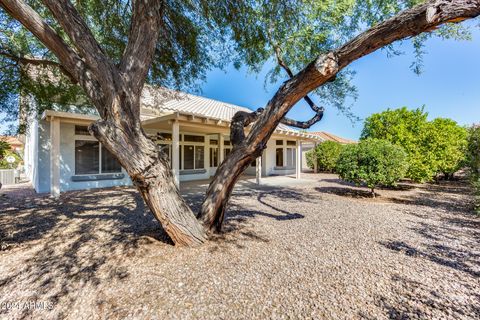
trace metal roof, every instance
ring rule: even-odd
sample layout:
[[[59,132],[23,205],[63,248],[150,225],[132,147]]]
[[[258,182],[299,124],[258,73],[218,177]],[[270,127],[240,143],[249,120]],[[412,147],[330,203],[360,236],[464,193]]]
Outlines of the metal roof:
[[[162,87],[155,87],[146,85],[142,93],[142,107],[159,113],[176,112],[199,116],[211,119],[220,120],[230,122],[236,112],[241,111],[252,112],[251,109],[207,98],[169,89]],[[280,123],[277,127],[278,130],[291,131],[297,132],[297,130]]]
[[[358,142],[356,141],[340,137],[330,133],[324,131],[320,131],[318,132],[309,132],[310,134],[318,136],[324,139],[325,140],[337,142],[343,144],[354,144]]]

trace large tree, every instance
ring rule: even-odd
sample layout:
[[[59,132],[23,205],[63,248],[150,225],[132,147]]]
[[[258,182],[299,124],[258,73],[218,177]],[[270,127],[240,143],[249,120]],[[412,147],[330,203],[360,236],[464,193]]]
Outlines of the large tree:
[[[28,55],[19,55],[9,46],[2,56],[18,64],[55,65],[68,78],[80,87],[102,119],[89,126],[90,132],[115,155],[127,172],[152,212],[175,243],[181,245],[192,245],[204,242],[210,230],[219,230],[223,222],[226,205],[237,179],[254,159],[260,156],[276,126],[281,122],[305,128],[319,120],[324,110],[306,98],[315,115],[310,121],[300,122],[285,118],[288,111],[300,100],[313,90],[328,99],[327,93],[338,91],[332,98],[342,97],[347,72],[341,73],[350,63],[378,49],[390,46],[394,41],[419,35],[448,22],[456,22],[475,17],[480,14],[480,0],[430,1],[399,12],[417,1],[370,1],[366,2],[342,1],[217,1],[213,3],[206,1],[141,0],[133,1],[77,1],[73,4],[67,0],[26,1],[22,0],[0,0],[0,4],[11,17],[22,24],[35,38],[35,42],[20,43],[18,49],[28,49],[32,44],[44,46],[46,59]],[[185,61],[185,57],[203,57],[196,52],[202,42],[198,30],[207,33],[217,31],[221,37],[230,37],[239,56],[232,59],[236,62],[242,61],[254,68],[271,55],[276,56],[279,66],[291,77],[282,84],[265,107],[251,113],[237,113],[231,122],[232,152],[219,167],[208,189],[200,212],[196,216],[186,204],[174,182],[167,158],[146,135],[141,126],[140,115],[140,95],[146,81],[154,83],[171,75],[175,78],[187,68],[197,69],[215,60],[207,56],[184,65],[175,61]],[[26,32],[8,20],[7,31]],[[299,42],[304,50],[293,49]],[[243,128],[253,123],[246,134]],[[275,69],[272,74],[278,76],[280,69]],[[360,32],[366,25],[372,28]]]

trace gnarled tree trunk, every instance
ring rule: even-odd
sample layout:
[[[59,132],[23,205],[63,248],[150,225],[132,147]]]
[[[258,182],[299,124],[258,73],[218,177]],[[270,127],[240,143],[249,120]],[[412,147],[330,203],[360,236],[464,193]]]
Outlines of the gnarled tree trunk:
[[[134,123],[124,123],[125,115],[120,114],[111,120],[101,120],[94,123],[90,126],[91,133],[117,157],[123,168],[127,171],[134,185],[138,189],[149,209],[175,244],[185,246],[197,245],[206,241],[206,235],[204,229],[182,197],[175,182],[167,156],[162,152],[154,142],[147,137],[141,126],[140,120],[136,117],[129,117]]]
[[[102,119],[91,126],[90,130],[120,162],[126,170],[152,212],[175,243],[183,245],[194,245],[205,241],[205,230],[220,230],[223,222],[226,205],[236,182],[251,162],[261,154],[277,125],[281,122],[305,128],[322,118],[323,110],[308,102],[317,115],[303,124],[284,117],[292,106],[314,89],[333,79],[338,72],[353,61],[399,39],[417,35],[422,32],[429,31],[442,23],[459,21],[478,16],[480,12],[480,0],[432,0],[401,13],[377,25],[356,37],[337,50],[320,56],[295,75],[287,70],[291,78],[282,85],[263,111],[237,114],[232,121],[231,134],[234,147],[231,153],[219,167],[209,187],[197,220],[180,195],[166,158],[148,138],[141,127],[140,114],[140,97],[153,57],[160,30],[164,1],[160,0],[133,1],[133,9],[128,42],[120,63],[116,64],[107,57],[83,19],[69,0],[42,0],[70,40],[68,44],[23,0],[0,0],[0,5],[29,30],[58,58],[62,70],[82,87],[98,111]],[[243,129],[253,122],[253,126],[246,138]]]

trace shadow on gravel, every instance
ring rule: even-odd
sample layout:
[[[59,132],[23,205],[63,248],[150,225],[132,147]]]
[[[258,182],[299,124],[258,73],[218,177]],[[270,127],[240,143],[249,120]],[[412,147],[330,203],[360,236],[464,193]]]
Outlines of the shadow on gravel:
[[[117,188],[89,191],[66,192],[57,200],[48,197],[36,196],[19,199],[3,197],[0,203],[0,252],[4,259],[16,259],[9,262],[9,272],[0,275],[0,286],[3,292],[16,292],[23,295],[25,299],[51,302],[54,306],[62,304],[62,310],[68,310],[68,306],[73,305],[80,291],[115,281],[128,281],[131,276],[126,268],[122,267],[122,261],[138,258],[145,254],[146,250],[161,250],[171,243],[165,232],[151,214],[137,191],[132,188]],[[282,199],[308,201],[300,192],[284,188],[262,188],[252,189],[244,188],[235,191],[228,209],[224,232],[214,238],[209,247],[212,252],[230,246],[243,247],[248,241],[269,242],[268,237],[254,232],[250,221],[252,217],[263,216],[280,221],[303,218],[300,214],[287,212],[281,208]],[[203,199],[204,192],[190,192],[186,197],[186,201],[197,211]],[[22,314],[15,316],[22,318],[31,318],[33,309],[24,309]],[[0,318],[7,317],[8,310],[1,309]],[[256,210],[259,201],[267,209]],[[69,314],[59,314],[61,319]]]
[[[375,298],[375,304],[386,312],[388,319],[444,319],[448,318],[455,319],[475,319],[480,313],[480,308],[478,304],[471,303],[468,299],[458,299],[449,293],[442,290],[434,290],[429,286],[417,281],[396,275],[392,277],[393,283],[391,295],[386,296],[378,295]],[[474,292],[469,292],[473,302],[479,296]]]
[[[315,187],[315,190],[321,193],[325,193],[352,198],[356,198],[358,199],[363,198],[367,198],[372,199],[372,195],[370,191],[366,190],[357,189],[352,187],[347,188],[343,187],[339,187],[327,186],[325,187]]]

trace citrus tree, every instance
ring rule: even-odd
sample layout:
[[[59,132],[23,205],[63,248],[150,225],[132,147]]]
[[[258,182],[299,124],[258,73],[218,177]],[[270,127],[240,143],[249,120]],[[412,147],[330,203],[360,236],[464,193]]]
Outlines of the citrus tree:
[[[399,146],[393,145],[389,141],[376,139],[366,139],[361,141],[357,144],[345,146],[339,157],[336,166],[336,171],[343,180],[352,182],[358,185],[364,185],[370,188],[372,196],[375,197],[375,188],[380,185],[387,186],[393,186],[404,176],[408,167],[407,161],[407,155],[403,149]]]
[[[316,160],[318,170],[324,172],[335,172],[335,168],[337,160],[342,150],[343,145],[337,142],[331,141],[326,141],[319,144],[313,149],[307,152],[306,156],[307,158],[307,165],[312,169]]]

